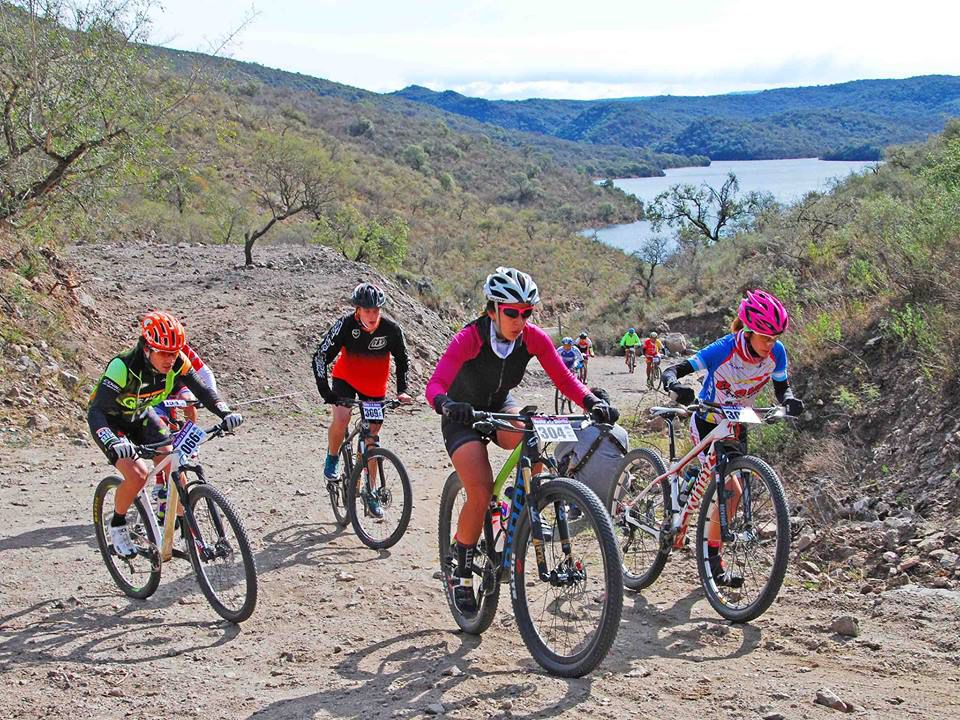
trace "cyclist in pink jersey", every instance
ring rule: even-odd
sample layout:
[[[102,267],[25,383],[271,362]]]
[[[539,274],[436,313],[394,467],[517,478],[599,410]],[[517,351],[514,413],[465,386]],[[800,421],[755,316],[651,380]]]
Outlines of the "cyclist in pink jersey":
[[[522,407],[509,392],[521,383],[529,360],[536,357],[558,389],[574,402],[587,409],[598,422],[615,423],[619,416],[617,409],[593,395],[566,367],[554,348],[551,338],[541,329],[528,321],[540,299],[537,286],[530,276],[513,268],[500,267],[486,279],[484,290],[488,302],[485,313],[465,327],[455,336],[439,361],[426,387],[426,400],[442,416],[441,429],[446,448],[466,490],[467,498],[458,520],[454,598],[459,611],[469,618],[477,613],[477,603],[472,584],[472,557],[482,531],[483,520],[492,492],[493,476],[484,439],[472,426],[475,410],[515,413]],[[514,448],[523,436],[519,433],[499,432],[495,441],[501,448]]]
[[[753,406],[757,395],[772,379],[775,397],[789,415],[798,416],[804,412],[804,402],[794,396],[789,384],[787,352],[779,338],[789,326],[789,316],[781,302],[771,294],[759,289],[747,293],[731,326],[731,333],[700,350],[693,358],[663,371],[662,385],[680,404],[689,405],[695,401],[694,389],[679,384],[678,379],[698,371],[707,372],[699,397],[703,401],[728,405]],[[708,554],[712,574],[722,586],[739,587],[744,580],[731,571],[726,571],[722,563],[719,513],[714,502],[708,529]],[[716,427],[718,420],[713,413],[694,414],[691,419],[691,437],[695,445]],[[731,516],[735,513],[742,491],[736,478],[727,479],[726,489],[732,494],[727,509]],[[744,453],[746,449],[746,435],[738,438]],[[701,463],[707,458],[701,454]]]

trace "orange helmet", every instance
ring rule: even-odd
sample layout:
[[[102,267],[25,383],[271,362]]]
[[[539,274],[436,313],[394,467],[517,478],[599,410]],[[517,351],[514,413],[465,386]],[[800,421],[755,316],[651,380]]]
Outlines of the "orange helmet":
[[[144,316],[141,323],[141,334],[147,345],[156,350],[174,352],[181,350],[185,344],[185,334],[183,326],[178,320],[168,313],[160,311],[151,311]]]

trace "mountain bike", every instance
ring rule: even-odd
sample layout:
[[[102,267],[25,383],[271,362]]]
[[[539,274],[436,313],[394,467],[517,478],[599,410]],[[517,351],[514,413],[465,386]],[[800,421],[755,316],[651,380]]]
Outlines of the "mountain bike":
[[[353,429],[341,446],[342,469],[337,479],[326,481],[335,517],[342,528],[350,521],[359,540],[372,549],[386,549],[397,543],[406,531],[412,512],[412,487],[407,473],[400,459],[387,449],[380,447],[378,436],[371,436],[370,423],[383,423],[384,412],[402,405],[397,400],[379,401],[340,400],[337,404],[360,407],[360,415]],[[378,517],[370,511],[371,503],[377,503],[384,517]],[[368,445],[368,438],[373,438],[373,442]]]
[[[755,408],[719,405],[702,401],[686,407],[653,407],[649,412],[668,423],[671,468],[667,469],[661,456],[650,447],[630,450],[621,463],[607,503],[616,528],[624,563],[624,583],[631,591],[646,588],[659,577],[672,551],[683,547],[691,518],[699,511],[696,528],[696,557],[699,577],[709,603],[725,619],[743,623],[761,616],[776,598],[786,573],[791,539],[788,506],[782,484],[775,471],[763,459],[741,453],[742,445],[737,439],[744,425],[778,421],[787,417],[783,407]],[[720,419],[716,427],[683,457],[677,459],[674,421],[695,412],[714,411]],[[707,549],[712,513],[718,513],[723,561],[743,578],[741,587],[725,587],[712,573]],[[683,473],[706,450],[708,459],[695,475]]]
[[[146,483],[127,512],[127,525],[137,553],[131,559],[118,555],[111,544],[109,530],[114,513],[116,491],[123,479],[113,474],[101,480],[94,493],[93,516],[97,543],[106,566],[116,584],[128,596],[141,599],[149,598],[159,586],[162,564],[174,557],[190,559],[201,591],[216,612],[230,622],[239,623],[249,618],[255,609],[258,589],[255,561],[245,529],[233,506],[220,491],[208,483],[197,454],[200,445],[226,433],[220,424],[205,430],[187,420],[172,439],[138,446],[138,455],[145,459],[164,457],[148,474]],[[148,489],[161,473],[165,473],[167,496],[163,531],[159,526]],[[177,527],[186,551],[172,546]],[[172,444],[172,451],[159,450]]]
[[[537,415],[535,407],[526,407],[517,414],[475,412],[472,426],[486,438],[493,438],[498,430],[523,433],[524,437],[497,475],[472,569],[478,589],[478,611],[475,617],[465,618],[454,604],[453,593],[456,559],[454,534],[466,495],[456,471],[449,476],[441,494],[439,520],[439,555],[448,603],[456,623],[464,632],[479,635],[491,625],[497,610],[501,583],[509,578],[514,615],[523,640],[536,661],[549,672],[566,677],[579,677],[591,671],[605,657],[616,635],[622,611],[623,591],[621,566],[612,524],[597,495],[579,481],[558,476],[556,464],[545,450],[545,443],[577,439],[570,423],[586,421],[586,416],[556,417]],[[506,482],[515,469],[515,484],[507,489]],[[534,475],[533,468],[541,463],[547,471]],[[582,515],[572,520],[570,510],[575,506]]]
[[[581,364],[578,369],[578,378],[582,384],[586,384],[587,380],[589,356],[585,350],[583,353],[583,360]]]
[[[661,376],[661,355],[656,355],[647,358],[646,375],[646,383],[648,389],[653,389],[659,387]]]
[[[636,363],[636,351],[635,347],[628,347],[625,349],[626,357],[626,363],[630,374],[634,374]]]
[[[574,411],[574,403],[558,389],[555,389],[555,400],[554,407],[556,415],[571,415]],[[579,366],[573,369],[578,372],[582,366]]]

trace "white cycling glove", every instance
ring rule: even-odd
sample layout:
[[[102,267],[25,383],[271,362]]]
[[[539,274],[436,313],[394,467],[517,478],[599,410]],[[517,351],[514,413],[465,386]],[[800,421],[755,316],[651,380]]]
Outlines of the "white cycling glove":
[[[240,426],[243,421],[242,415],[234,412],[227,415],[222,419],[222,426],[226,431],[231,432]]]
[[[115,456],[117,460],[124,459],[132,459],[136,457],[137,453],[137,449],[135,445],[127,440],[122,439],[110,445],[109,450]]]

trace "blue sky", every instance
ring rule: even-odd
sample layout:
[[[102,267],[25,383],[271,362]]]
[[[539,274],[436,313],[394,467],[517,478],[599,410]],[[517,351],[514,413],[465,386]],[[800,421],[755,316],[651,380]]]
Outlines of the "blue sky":
[[[956,49],[960,12],[959,3],[924,0],[901,2],[849,0],[806,0],[801,3],[748,0],[578,1],[556,0],[404,1],[280,0],[251,4],[225,0],[162,0],[164,8],[154,12],[153,43],[181,49],[208,51],[255,13],[223,53],[234,58],[299,72],[379,92],[388,92],[413,84],[494,99],[541,97],[584,99],[666,94],[692,95],[841,82],[853,79],[960,73],[960,53]]]

